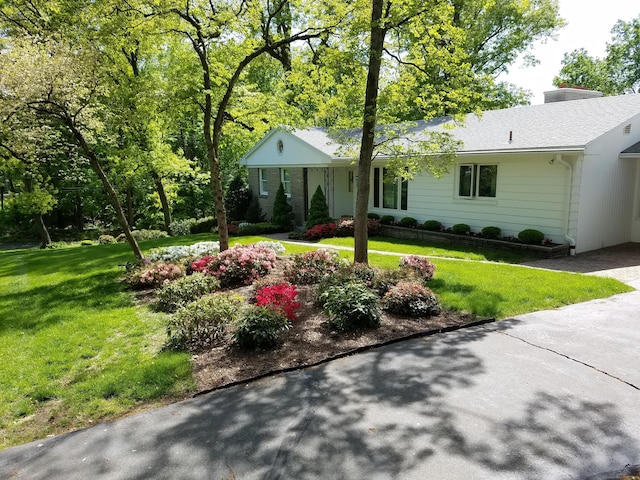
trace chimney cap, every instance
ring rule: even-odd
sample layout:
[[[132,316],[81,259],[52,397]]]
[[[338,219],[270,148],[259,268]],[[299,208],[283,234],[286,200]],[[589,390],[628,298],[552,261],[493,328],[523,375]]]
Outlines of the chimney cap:
[[[596,98],[604,96],[602,92],[594,90],[590,90],[583,87],[577,87],[563,87],[553,90],[544,92],[544,103],[549,103],[565,101],[578,100]]]

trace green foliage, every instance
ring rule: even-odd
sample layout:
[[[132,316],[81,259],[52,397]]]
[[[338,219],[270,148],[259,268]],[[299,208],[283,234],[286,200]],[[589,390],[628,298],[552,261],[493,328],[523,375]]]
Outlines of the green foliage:
[[[244,220],[246,217],[247,210],[252,200],[252,194],[246,181],[242,176],[237,175],[232,180],[227,189],[225,196],[225,208],[228,221],[235,221]]]
[[[395,222],[395,217],[391,215],[383,215],[380,219],[380,224],[383,225],[393,225]]]
[[[400,282],[405,280],[416,281],[422,281],[418,273],[415,269],[401,268],[386,268],[378,271],[378,273],[374,279],[373,286],[373,290],[382,298],[389,290]]]
[[[330,327],[342,332],[377,327],[380,323],[380,312],[378,302],[378,296],[362,282],[358,281],[351,281],[342,285],[328,287],[324,295],[323,309],[329,316],[329,322]]]
[[[191,234],[193,225],[196,223],[196,219],[190,218],[192,219],[188,219],[173,221],[170,225],[170,230],[172,235],[177,236],[182,236]]]
[[[423,223],[423,227],[425,230],[432,231],[441,231],[442,229],[442,224],[440,221],[434,220],[428,220]]]
[[[283,231],[290,231],[292,227],[294,216],[293,209],[289,203],[285,193],[283,184],[281,182],[274,199],[272,222],[276,226]]]
[[[215,227],[217,227],[217,220],[213,217],[205,217],[195,221],[191,228],[191,234],[208,233],[212,233]]]
[[[544,240],[544,234],[536,229],[526,229],[518,233],[518,239],[524,243],[534,245],[540,245]]]
[[[290,325],[283,313],[264,306],[251,306],[244,310],[240,318],[236,323],[233,335],[234,340],[243,348],[267,348],[276,345],[281,332],[288,329]]]
[[[252,194],[251,200],[248,206],[245,214],[245,218],[247,222],[254,224],[262,223],[266,221],[266,216],[262,210],[258,197]]]
[[[367,218],[372,219],[378,220],[380,219],[380,215],[376,213],[372,212],[370,212],[367,214]]]
[[[311,199],[308,218],[306,225],[308,229],[314,226],[330,223],[332,220],[329,214],[329,210],[326,201],[322,188],[318,185]]]
[[[400,281],[396,285],[391,287],[384,296],[381,303],[383,309],[392,313],[414,317],[426,317],[439,314],[440,310],[438,300],[432,291],[420,282],[410,281]]]
[[[501,236],[501,230],[499,227],[491,226],[487,226],[489,227],[484,227],[481,231],[482,235],[488,238],[493,239],[499,239]]]
[[[98,243],[101,244],[112,244],[117,243],[116,238],[111,235],[100,235],[98,239]]]
[[[151,239],[166,238],[169,236],[167,232],[160,230],[155,230],[142,229],[138,230],[134,230],[131,232],[134,238],[138,241],[150,240]]]
[[[407,228],[416,228],[418,223],[416,219],[411,217],[402,217],[399,222],[399,226]]]
[[[469,234],[471,230],[470,226],[466,224],[460,223],[461,224],[456,224],[451,227],[453,233],[459,235],[467,235]]]
[[[214,292],[220,288],[220,283],[215,277],[196,272],[192,274],[178,279],[162,286],[156,293],[156,308],[161,311],[168,312],[172,312],[205,295]]]
[[[84,239],[86,240],[81,240],[80,245],[83,246],[90,246],[94,245],[94,242],[92,240]]]
[[[244,301],[242,297],[236,294],[222,293],[214,293],[187,304],[170,317],[167,327],[168,340],[167,345],[170,349],[185,350],[195,352],[213,346],[221,340],[227,332],[230,326],[238,317]]]

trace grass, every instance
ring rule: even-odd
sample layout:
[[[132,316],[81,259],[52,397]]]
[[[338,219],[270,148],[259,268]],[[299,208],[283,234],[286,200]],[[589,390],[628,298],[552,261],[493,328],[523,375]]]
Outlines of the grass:
[[[133,410],[160,404],[188,395],[195,388],[188,354],[163,352],[165,315],[134,304],[132,296],[118,281],[123,271],[118,265],[134,260],[126,244],[57,249],[0,251],[0,429],[0,449],[60,432],[88,426],[95,422],[120,416]],[[504,318],[522,313],[603,297],[631,290],[628,286],[614,280],[577,274],[544,271],[514,265],[441,259],[435,259],[436,274],[430,285],[446,307],[487,317]],[[391,240],[374,239],[370,249],[476,259],[475,254],[458,250],[428,250],[434,247]],[[203,234],[140,242],[143,250],[169,245],[190,244],[211,239],[211,235]],[[370,262],[376,266],[394,268],[398,266],[398,256],[371,253]],[[288,254],[299,253],[314,248],[298,244],[286,244]],[[232,238],[231,244],[269,240],[262,237]],[[498,258],[492,253],[481,253],[481,259]],[[352,258],[352,252],[343,249],[341,256]]]

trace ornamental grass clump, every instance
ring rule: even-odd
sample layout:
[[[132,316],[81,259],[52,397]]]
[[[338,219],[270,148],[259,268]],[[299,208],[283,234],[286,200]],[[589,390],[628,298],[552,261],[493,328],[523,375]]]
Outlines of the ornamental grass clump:
[[[381,321],[378,296],[361,281],[351,281],[345,284],[328,287],[325,293],[323,309],[329,317],[329,327],[342,332],[377,327]]]
[[[243,311],[242,315],[236,323],[236,327],[233,336],[234,340],[240,347],[247,348],[266,348],[271,347],[277,344],[280,333],[286,330],[290,327],[289,323],[286,317],[280,312],[264,306],[251,306]]]
[[[318,283],[326,276],[336,271],[343,262],[335,250],[323,249],[319,249],[292,256],[289,264],[285,267],[284,274],[285,279],[291,283],[304,285]]]
[[[229,249],[214,256],[207,256],[192,263],[192,270],[213,276],[219,280],[222,287],[232,287],[251,284],[256,279],[269,273],[274,266],[277,258],[275,251],[271,248],[261,245],[251,244],[246,246],[236,245]]]
[[[426,317],[439,314],[440,310],[439,302],[432,291],[419,282],[411,281],[400,281],[397,285],[393,286],[389,290],[384,296],[381,303],[382,308],[388,312],[415,317]]]
[[[205,295],[214,292],[220,288],[220,282],[214,277],[205,275],[199,272],[194,272],[193,274],[180,278],[161,287],[156,294],[156,308],[161,311],[168,312],[172,312]]]
[[[416,255],[402,256],[399,264],[400,268],[413,270],[419,274],[425,282],[429,281],[433,277],[435,269],[435,265],[431,263],[428,258]]]
[[[282,314],[289,320],[295,320],[297,317],[296,310],[302,305],[297,300],[298,293],[296,285],[292,285],[288,283],[281,283],[275,285],[264,287],[257,290],[255,294],[256,306],[264,306]]]
[[[176,311],[170,318],[167,327],[168,342],[167,347],[171,349],[184,350],[195,352],[213,346],[222,340],[230,328],[232,323],[238,319],[244,300],[240,295],[227,293],[214,293],[190,303]]]

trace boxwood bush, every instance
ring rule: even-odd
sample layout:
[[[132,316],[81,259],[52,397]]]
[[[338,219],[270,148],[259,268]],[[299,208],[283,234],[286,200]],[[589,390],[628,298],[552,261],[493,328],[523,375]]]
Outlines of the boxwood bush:
[[[481,231],[482,235],[488,238],[493,239],[499,239],[501,236],[501,230],[499,227],[491,226],[486,226],[488,227],[484,227]]]
[[[380,218],[380,224],[385,225],[393,225],[395,222],[395,217],[391,215],[385,215]]]
[[[463,235],[467,235],[470,233],[471,229],[469,225],[462,223],[458,224],[456,224],[452,226],[452,231],[454,234]]]
[[[432,231],[441,231],[442,227],[442,223],[440,221],[436,220],[428,220],[423,223],[423,227],[425,230]]]
[[[418,223],[416,219],[412,217],[404,217],[400,219],[399,224],[401,226],[407,228],[416,228]]]
[[[529,244],[536,245],[540,245],[544,240],[544,234],[538,230],[532,229],[526,229],[518,233],[518,239],[524,243]]]
[[[329,325],[333,328],[339,331],[351,331],[364,328],[371,328],[379,326],[380,322],[380,317],[379,300],[377,295],[361,281],[351,281],[342,285],[333,286],[328,288],[325,294],[323,309],[329,316]]]

